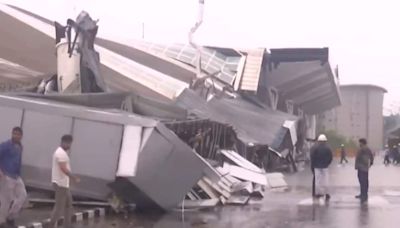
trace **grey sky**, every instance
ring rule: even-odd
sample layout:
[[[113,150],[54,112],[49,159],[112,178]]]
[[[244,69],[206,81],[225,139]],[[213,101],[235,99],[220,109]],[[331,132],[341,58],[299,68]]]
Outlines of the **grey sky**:
[[[398,3],[388,0],[301,0],[206,0],[204,22],[195,39],[202,44],[239,47],[329,47],[331,52],[331,60],[333,64],[339,64],[340,70],[340,80],[342,84],[357,83],[365,83],[374,84],[385,87],[389,92],[385,98],[385,107],[393,109],[393,104],[400,107],[400,87],[396,79],[400,74],[400,69],[396,66],[400,64],[400,35],[398,31],[400,18]],[[115,0],[111,1],[89,0],[36,0],[32,1],[22,0],[0,0],[6,3],[11,3],[51,19],[64,23],[67,17],[74,18],[83,9],[89,12],[93,18],[100,19],[100,27],[99,36],[122,42],[140,38],[142,32],[141,23],[145,23],[145,39],[154,41],[169,42],[187,42],[187,33],[197,17],[197,0]]]

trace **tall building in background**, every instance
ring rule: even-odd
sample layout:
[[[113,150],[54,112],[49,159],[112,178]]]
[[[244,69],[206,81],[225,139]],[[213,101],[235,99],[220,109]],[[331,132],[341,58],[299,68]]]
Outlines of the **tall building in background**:
[[[381,150],[383,146],[383,105],[384,93],[388,92],[383,87],[372,85],[340,85],[342,102],[341,106],[319,115],[318,120],[318,127],[319,131],[333,130],[349,139],[351,139],[357,142],[359,138],[366,138],[372,150]]]

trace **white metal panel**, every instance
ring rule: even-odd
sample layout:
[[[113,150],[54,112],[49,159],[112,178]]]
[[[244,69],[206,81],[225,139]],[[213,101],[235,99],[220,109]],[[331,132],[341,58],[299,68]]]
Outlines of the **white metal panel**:
[[[114,180],[117,169],[119,155],[123,129],[123,125],[110,124],[86,120],[75,119],[73,132],[74,140],[71,150],[71,163],[72,171],[79,174],[93,178],[98,178],[104,180]]]
[[[296,125],[296,121],[294,121],[286,120],[283,125],[283,127],[287,128],[288,129],[289,129],[290,134],[293,145],[295,145],[297,142],[297,134]]]
[[[41,186],[47,184],[50,186],[51,182],[51,177],[52,157],[54,152],[60,144],[61,137],[65,134],[70,134],[72,125],[72,118],[59,115],[54,115],[43,113],[26,110],[24,116],[23,126],[24,133],[23,142],[24,150],[22,160],[24,166],[22,173],[26,180],[30,182],[27,183]]]
[[[140,149],[142,134],[142,127],[138,126],[134,126],[126,125],[124,128],[124,132],[123,136],[122,147],[120,153],[117,173],[116,176],[127,177],[133,177],[136,173],[138,157]]]
[[[240,87],[241,90],[252,91],[257,91],[261,73],[262,65],[265,49],[263,48],[257,48],[259,49],[255,49],[247,51],[247,56],[241,82]]]
[[[23,114],[22,109],[6,107],[0,107],[0,117],[1,115],[0,122],[0,142],[10,139],[11,135],[11,131],[13,127],[21,125],[22,115]]]
[[[57,68],[58,90],[61,92],[73,93],[77,93],[81,92],[80,73],[80,63],[81,57],[77,50],[79,44],[76,45],[72,53],[71,57],[69,56],[68,49],[68,43],[69,42],[65,41],[60,43],[56,45],[57,53]]]
[[[250,181],[254,183],[260,184],[265,186],[268,184],[267,181],[266,175],[258,173],[245,169],[238,166],[231,165],[225,162],[223,168],[227,170],[228,170],[229,174],[242,180]]]
[[[263,173],[263,170],[258,167],[237,153],[237,152],[229,150],[221,150],[221,153],[237,165],[241,167],[249,170],[255,172],[259,173]]]

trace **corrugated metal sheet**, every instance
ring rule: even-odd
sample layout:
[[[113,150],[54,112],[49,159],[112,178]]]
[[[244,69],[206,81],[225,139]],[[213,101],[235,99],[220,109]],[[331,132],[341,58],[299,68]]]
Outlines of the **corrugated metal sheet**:
[[[240,86],[240,90],[251,91],[257,91],[261,73],[262,65],[265,49],[266,48],[259,48],[257,49],[247,50],[247,56],[245,65],[242,77]]]

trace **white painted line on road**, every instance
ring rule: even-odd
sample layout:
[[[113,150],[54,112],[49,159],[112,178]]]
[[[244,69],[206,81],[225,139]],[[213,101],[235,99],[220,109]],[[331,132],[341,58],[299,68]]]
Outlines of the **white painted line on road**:
[[[355,205],[360,204],[360,200],[355,198],[356,197],[348,195],[342,196],[344,195],[340,196],[333,196],[329,202],[330,205]],[[373,196],[368,198],[368,205],[373,206],[380,206],[378,207],[390,205],[389,201],[383,197],[381,196]],[[321,205],[325,205],[328,203],[326,203],[324,198],[317,199],[313,199],[312,197],[299,201],[297,205],[302,206]]]
[[[384,195],[387,196],[400,197],[400,191],[386,190],[385,192],[384,190]]]

